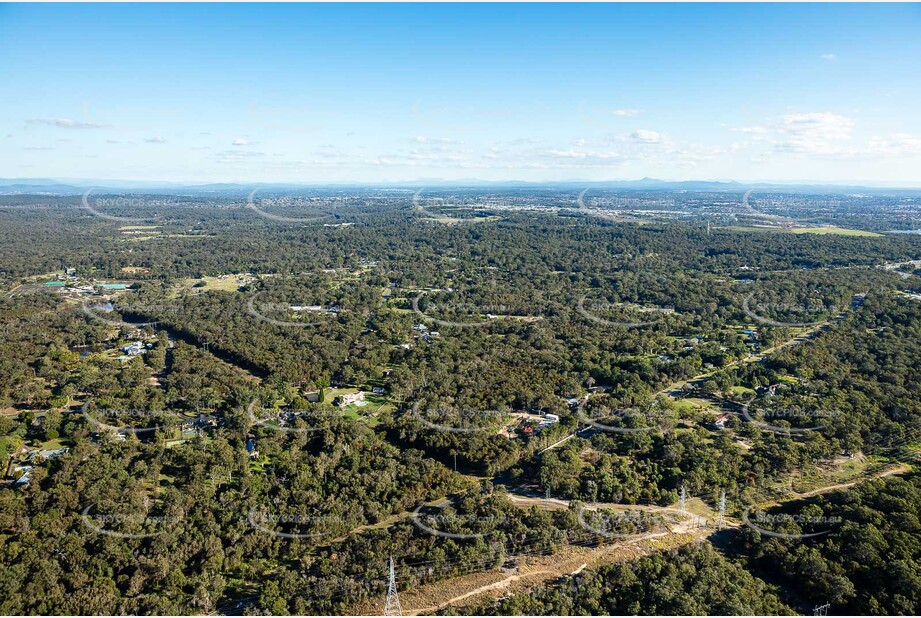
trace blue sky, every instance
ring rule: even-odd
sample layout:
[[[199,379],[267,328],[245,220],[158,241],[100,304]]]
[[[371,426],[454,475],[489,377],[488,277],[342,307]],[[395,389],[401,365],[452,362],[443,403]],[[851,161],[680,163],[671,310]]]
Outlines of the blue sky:
[[[921,183],[921,5],[662,5],[483,4],[321,5],[15,5],[0,6],[0,177],[104,178],[196,182],[216,181],[381,182],[435,179],[534,180],[607,180],[636,178]]]

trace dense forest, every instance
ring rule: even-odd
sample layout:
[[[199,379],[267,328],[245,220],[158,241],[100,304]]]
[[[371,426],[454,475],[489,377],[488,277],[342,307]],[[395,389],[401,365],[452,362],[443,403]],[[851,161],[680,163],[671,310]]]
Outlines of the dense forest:
[[[9,614],[343,614],[383,599],[392,556],[402,592],[446,586],[471,573],[511,572],[532,558],[616,544],[641,535],[697,535],[690,545],[596,568],[480,608],[447,608],[446,613],[787,614],[827,602],[837,611],[904,614],[918,611],[918,477],[912,473],[921,433],[921,303],[916,296],[921,237],[910,235],[821,235],[708,227],[713,194],[675,194],[677,214],[625,222],[561,209],[574,195],[438,194],[465,208],[418,211],[406,195],[371,190],[351,198],[330,194],[264,203],[291,216],[330,215],[320,220],[289,225],[257,215],[237,196],[147,196],[143,213],[144,226],[95,217],[70,196],[0,197],[0,447],[5,473],[0,495],[0,611]],[[742,521],[753,504],[763,513],[815,512],[844,519],[830,533],[803,541],[764,536]],[[809,490],[886,476],[802,503]],[[826,222],[863,221],[850,200]],[[693,531],[686,530],[685,497],[703,514]],[[716,534],[714,520],[722,498],[729,529]],[[543,201],[549,209],[499,208],[502,203]]]

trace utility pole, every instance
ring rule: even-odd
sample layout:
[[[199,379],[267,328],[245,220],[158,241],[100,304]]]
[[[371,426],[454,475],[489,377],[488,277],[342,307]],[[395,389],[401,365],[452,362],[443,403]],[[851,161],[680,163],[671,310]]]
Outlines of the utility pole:
[[[686,492],[685,487],[683,484],[681,487],[679,503],[679,511],[685,514],[686,510]]]
[[[813,611],[814,611],[814,616],[828,616],[829,606],[830,608],[830,602],[820,606],[815,607]]]
[[[389,584],[384,613],[385,616],[402,616],[402,610],[398,596],[393,559],[391,555],[389,563]]]
[[[725,491],[722,491],[721,494],[719,506],[719,513],[718,518],[716,524],[717,529],[721,530],[725,523],[724,519],[725,517],[726,496]]]

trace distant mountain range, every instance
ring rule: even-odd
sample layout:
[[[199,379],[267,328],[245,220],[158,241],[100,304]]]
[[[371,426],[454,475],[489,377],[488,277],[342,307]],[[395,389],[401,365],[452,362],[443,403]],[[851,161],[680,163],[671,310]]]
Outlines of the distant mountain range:
[[[61,180],[42,178],[22,178],[6,179],[0,178],[0,195],[46,194],[51,195],[79,195],[91,189],[98,193],[128,193],[202,195],[244,195],[255,189],[273,192],[318,189],[336,190],[399,189],[413,190],[425,187],[443,189],[494,189],[573,190],[586,189],[738,192],[750,189],[755,189],[814,194],[842,193],[901,194],[921,195],[921,187],[898,187],[795,183],[743,183],[732,181],[666,181],[652,178],[618,181],[577,181],[543,182],[507,181],[495,182],[470,179],[451,181],[440,179],[426,179],[415,182],[310,184],[286,183],[222,183],[188,184],[147,181],[97,180]]]

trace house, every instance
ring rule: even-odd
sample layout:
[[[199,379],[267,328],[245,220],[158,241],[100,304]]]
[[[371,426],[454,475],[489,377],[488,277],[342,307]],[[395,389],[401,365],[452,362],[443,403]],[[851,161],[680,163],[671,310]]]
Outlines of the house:
[[[372,393],[375,395],[382,395],[386,392],[385,391],[384,387],[376,386],[372,388]]]
[[[144,351],[144,343],[141,341],[136,341],[120,348],[120,350],[129,356],[136,356]]]
[[[343,394],[337,397],[333,404],[343,408],[348,405],[360,402],[364,400],[365,393],[359,390],[358,392],[349,394]]]
[[[721,413],[716,416],[712,423],[712,426],[717,429],[724,429],[726,422],[730,419],[730,414],[726,413]]]
[[[195,418],[183,420],[180,424],[180,430],[185,433],[196,432],[204,429],[217,427],[218,423],[217,417],[201,413]]]
[[[544,416],[544,422],[548,424],[558,423],[560,419],[558,415],[549,413]]]
[[[305,394],[305,398],[308,402],[313,403],[318,403],[320,400],[320,391],[306,391]]]
[[[21,487],[27,485],[30,481],[30,474],[32,470],[32,466],[18,466],[13,469],[14,472],[20,471],[24,472],[20,477],[13,481],[12,486],[15,487]]]
[[[256,448],[256,444],[254,439],[251,438],[246,441],[245,446],[250,458],[253,459],[258,458],[259,454]]]
[[[53,459],[61,456],[69,452],[69,447],[63,447],[58,449],[40,450],[36,450],[30,451],[28,458],[29,461],[33,461],[37,458],[48,459]]]
[[[765,396],[772,397],[776,395],[782,384],[773,384],[766,387],[762,387],[758,389],[758,392],[765,395]]]

